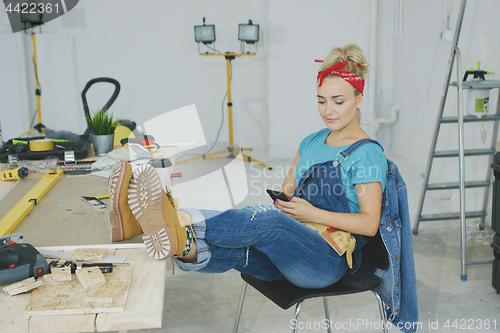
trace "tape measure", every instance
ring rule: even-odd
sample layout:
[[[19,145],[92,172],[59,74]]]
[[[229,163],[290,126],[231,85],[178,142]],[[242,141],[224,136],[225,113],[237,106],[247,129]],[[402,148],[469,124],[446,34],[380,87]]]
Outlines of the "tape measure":
[[[0,178],[3,180],[13,180],[22,179],[27,177],[29,173],[28,169],[25,167],[21,167],[16,169],[11,169],[0,172]]]
[[[49,139],[39,139],[37,140],[33,140],[29,141],[30,151],[44,151],[53,150],[54,145],[53,140]]]

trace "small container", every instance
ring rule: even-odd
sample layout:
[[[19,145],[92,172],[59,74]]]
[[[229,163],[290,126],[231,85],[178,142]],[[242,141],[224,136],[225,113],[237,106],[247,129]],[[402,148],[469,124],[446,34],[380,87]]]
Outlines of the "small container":
[[[490,88],[483,88],[480,86],[474,88],[470,88],[467,95],[467,111],[468,115],[473,116],[480,118],[483,116],[488,114],[489,110],[489,92]],[[473,76],[472,80],[468,81],[472,83],[479,83],[485,81],[485,75],[494,74],[493,72],[488,72],[480,69],[481,60],[477,62],[477,69],[466,70],[463,80],[465,83],[469,76]]]
[[[470,89],[468,92],[468,103],[467,110],[468,114],[472,116],[477,116],[475,117],[480,118],[483,116],[488,114],[489,110],[489,89]]]
[[[114,132],[113,134],[105,135],[91,135],[91,141],[93,145],[94,151],[96,156],[106,156],[109,152],[113,150],[114,146]]]

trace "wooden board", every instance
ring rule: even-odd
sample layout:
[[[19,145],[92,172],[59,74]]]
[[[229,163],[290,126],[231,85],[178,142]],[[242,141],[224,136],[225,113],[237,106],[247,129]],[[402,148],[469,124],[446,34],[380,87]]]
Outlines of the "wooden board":
[[[53,316],[49,318],[46,316],[34,316],[29,319],[29,333],[72,333],[77,332],[81,333],[86,332],[95,332],[95,322],[96,314],[86,314],[84,315],[75,315]],[[5,331],[8,332],[24,332],[28,333],[28,331]]]
[[[105,313],[99,314],[96,320],[96,330],[100,332],[143,329],[148,328],[160,328],[162,324],[165,285],[166,281],[165,274],[171,274],[171,272],[166,272],[167,260],[155,260],[149,257],[144,249],[135,250],[127,249],[121,249],[116,251],[115,255],[124,256],[127,260],[134,268],[132,272],[132,279],[130,291],[124,313]],[[137,306],[137,304],[143,304],[143,306]],[[140,269],[135,269],[136,267],[140,267]]]
[[[9,296],[7,293],[0,292],[0,332],[4,333],[19,332],[23,333],[28,332],[28,323],[29,315],[24,314],[24,310],[30,299],[30,293],[21,294],[13,296]]]
[[[51,270],[51,274],[53,281],[58,282],[72,281],[71,269],[71,267],[52,267]]]
[[[90,248],[76,248],[72,255],[72,261],[95,261],[102,260],[104,256],[106,253],[106,249]]]
[[[3,287],[3,291],[7,293],[12,296],[15,295],[27,292],[38,287],[42,285],[42,281],[38,280],[35,280],[33,276],[29,278]]]
[[[72,280],[67,282],[55,282],[50,275],[44,275],[42,278],[45,284],[32,291],[30,301],[25,310],[26,314],[33,316],[63,315],[70,314],[83,314],[94,313],[117,312],[123,312],[129,291],[132,272],[132,266],[117,266],[113,268],[113,272],[105,274],[106,283],[121,283],[125,285],[124,289],[112,303],[90,303],[83,301],[87,295],[87,291],[91,291],[90,286],[87,290],[81,285],[76,276],[72,276]]]
[[[84,288],[88,291],[92,291],[92,294],[94,294],[94,290],[87,290],[90,289],[94,289],[95,285],[106,285],[106,279],[103,274],[98,267],[94,266],[80,269],[76,271],[76,275],[79,281]]]
[[[92,303],[112,303],[121,292],[125,289],[126,285],[125,283],[117,282],[109,282],[100,286],[96,286],[87,291],[87,296],[84,297],[84,301]]]
[[[121,249],[108,254],[123,256],[132,264],[132,279],[125,307],[123,313],[106,313],[73,315],[29,316],[24,311],[30,300],[32,294],[28,293],[12,296],[0,292],[0,333],[46,333],[110,331],[161,328],[164,302],[165,279],[167,260],[154,260],[149,257],[143,247],[131,249]],[[116,245],[99,245],[99,247],[106,247],[110,249],[115,246],[127,246],[121,243]],[[52,247],[54,251],[64,250],[59,247]],[[69,250],[75,250],[70,245]]]

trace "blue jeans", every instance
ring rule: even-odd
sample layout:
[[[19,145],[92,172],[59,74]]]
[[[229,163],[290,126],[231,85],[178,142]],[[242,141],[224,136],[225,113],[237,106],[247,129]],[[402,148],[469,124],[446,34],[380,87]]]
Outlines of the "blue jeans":
[[[233,209],[222,212],[217,211],[189,209],[185,211],[191,214],[197,243],[197,263],[185,263],[174,257],[175,261],[182,270],[210,273],[222,273],[233,268],[243,273],[268,281],[281,280],[285,279],[300,287],[309,288],[321,288],[332,284],[341,278],[347,271],[348,267],[345,256],[340,257],[328,243],[315,231],[290,217],[273,206],[247,206],[242,209]]]

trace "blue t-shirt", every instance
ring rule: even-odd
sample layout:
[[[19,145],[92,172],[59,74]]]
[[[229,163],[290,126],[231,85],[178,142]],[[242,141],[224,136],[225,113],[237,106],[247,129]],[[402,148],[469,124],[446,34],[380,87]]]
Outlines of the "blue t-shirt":
[[[345,161],[339,160],[341,163],[341,177],[348,203],[351,213],[359,213],[359,207],[358,198],[355,185],[365,183],[380,182],[384,191],[388,169],[386,157],[381,147],[374,143],[366,143],[355,150]],[[329,161],[335,160],[338,153],[348,148],[350,145],[336,147],[325,144],[325,141],[330,132],[328,127],[306,137],[301,143],[299,147],[299,151],[300,159],[295,170],[295,178],[298,185],[303,174],[313,165]]]

